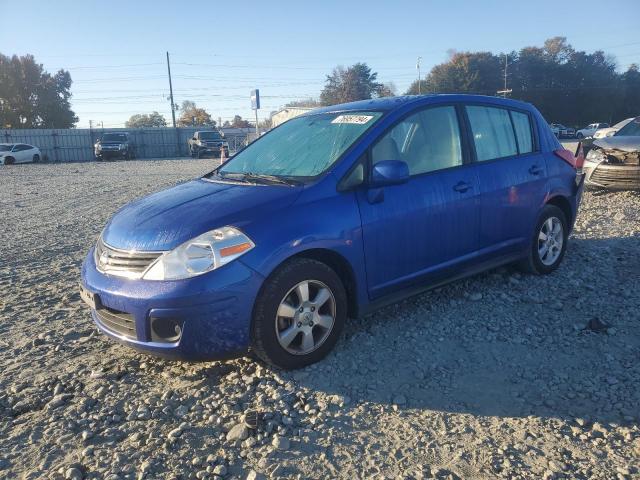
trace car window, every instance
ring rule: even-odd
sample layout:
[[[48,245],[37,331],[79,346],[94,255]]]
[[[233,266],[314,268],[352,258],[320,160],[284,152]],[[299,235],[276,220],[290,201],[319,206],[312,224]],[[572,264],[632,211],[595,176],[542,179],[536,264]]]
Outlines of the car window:
[[[385,160],[401,160],[407,163],[411,176],[461,165],[463,164],[460,132],[455,107],[451,106],[429,108],[412,115],[398,123],[379,140],[372,149],[372,164]]]
[[[477,161],[484,161],[516,155],[518,154],[514,133],[510,118],[509,113],[506,109],[481,106],[466,106],[467,111],[474,141],[476,152]]]
[[[529,114],[514,111],[510,111],[515,131],[519,149],[519,153],[522,154],[533,152],[533,143],[531,123]]]

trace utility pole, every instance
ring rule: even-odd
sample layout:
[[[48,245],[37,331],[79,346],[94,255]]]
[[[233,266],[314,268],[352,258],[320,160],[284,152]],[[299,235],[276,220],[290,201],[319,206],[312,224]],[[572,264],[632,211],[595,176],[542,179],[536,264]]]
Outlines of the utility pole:
[[[507,87],[508,67],[508,54],[505,54],[504,78],[504,86],[503,90],[499,90],[496,94],[502,94],[504,98],[506,98],[508,94],[512,92],[512,89],[508,89]]]
[[[416,66],[418,73],[418,95],[422,94],[421,93],[421,73],[420,68],[421,56],[418,56],[417,58],[417,62]]]
[[[173,128],[176,128],[175,111],[175,107],[172,87],[172,83],[170,65],[169,54],[167,50],[166,54],[167,66],[170,91],[170,96],[171,108]]]

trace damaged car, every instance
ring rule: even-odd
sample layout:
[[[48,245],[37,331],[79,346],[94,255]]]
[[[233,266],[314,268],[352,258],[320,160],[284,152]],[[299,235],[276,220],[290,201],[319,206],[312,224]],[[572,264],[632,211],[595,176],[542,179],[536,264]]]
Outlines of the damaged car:
[[[636,117],[612,136],[595,140],[586,157],[584,165],[585,181],[588,185],[605,188],[618,189],[640,189],[640,117]]]

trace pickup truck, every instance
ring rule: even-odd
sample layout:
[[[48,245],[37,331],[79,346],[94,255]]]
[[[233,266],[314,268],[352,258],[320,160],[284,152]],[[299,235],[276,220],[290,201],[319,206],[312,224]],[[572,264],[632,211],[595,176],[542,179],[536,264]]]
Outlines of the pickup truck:
[[[228,143],[224,138],[223,134],[215,129],[210,131],[196,131],[193,136],[187,141],[190,155],[195,158],[198,158],[209,153],[215,156],[219,157],[222,151],[224,151],[224,155],[227,159],[229,155],[229,148]]]

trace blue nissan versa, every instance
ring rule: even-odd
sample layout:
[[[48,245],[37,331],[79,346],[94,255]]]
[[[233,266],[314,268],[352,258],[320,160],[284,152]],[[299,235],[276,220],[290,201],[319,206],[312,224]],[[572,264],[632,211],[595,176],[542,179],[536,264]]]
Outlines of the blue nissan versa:
[[[531,273],[548,274],[557,268],[563,257],[582,193],[581,158],[562,148],[539,112],[530,104],[491,97],[460,95],[438,95],[376,99],[318,109],[286,122],[248,146],[211,173],[125,205],[111,218],[83,264],[81,296],[91,307],[94,320],[104,333],[134,348],[171,358],[193,360],[224,358],[251,350],[265,361],[282,368],[296,368],[318,361],[334,347],[347,317],[361,315],[374,308],[449,281],[514,261]]]

